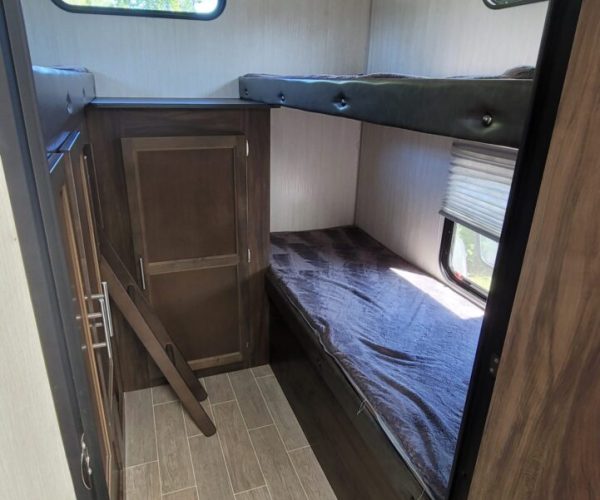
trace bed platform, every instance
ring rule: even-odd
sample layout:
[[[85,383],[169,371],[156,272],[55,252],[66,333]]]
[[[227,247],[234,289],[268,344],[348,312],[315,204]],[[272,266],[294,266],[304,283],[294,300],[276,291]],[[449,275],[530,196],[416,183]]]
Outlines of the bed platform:
[[[257,74],[249,74],[239,78],[239,95],[243,99],[355,119],[367,122],[456,138],[519,148],[530,103],[534,70],[530,68],[515,68],[499,76],[487,77],[423,78],[392,74],[284,76]]]
[[[278,315],[292,328],[273,331],[275,346],[292,330],[319,372],[375,455],[383,461],[382,469],[391,482],[403,481],[405,485],[391,484],[397,495],[400,490],[405,498],[418,497],[423,492],[435,499],[445,498],[483,314],[481,309],[439,282],[411,266],[357,228],[345,227],[325,230],[271,234],[271,268],[268,275],[268,289]]]

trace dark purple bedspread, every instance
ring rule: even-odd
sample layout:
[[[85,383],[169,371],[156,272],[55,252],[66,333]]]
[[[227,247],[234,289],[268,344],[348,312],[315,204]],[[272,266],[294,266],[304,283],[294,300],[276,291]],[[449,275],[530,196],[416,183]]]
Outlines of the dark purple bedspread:
[[[357,228],[337,228],[325,230],[271,234],[271,280],[300,311],[318,336],[327,352],[332,355],[360,393],[406,462],[430,494],[437,498],[445,497],[482,319],[482,310],[436,280],[411,266]]]

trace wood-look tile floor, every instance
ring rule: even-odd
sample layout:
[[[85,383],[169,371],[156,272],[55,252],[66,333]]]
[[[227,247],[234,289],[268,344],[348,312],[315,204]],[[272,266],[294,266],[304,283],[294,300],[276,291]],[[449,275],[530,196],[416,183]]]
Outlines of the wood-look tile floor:
[[[125,435],[126,447],[125,500],[288,500],[332,500],[336,498],[289,404],[270,367],[265,365],[260,367],[208,377],[201,380],[210,397],[202,404],[217,426],[217,435],[207,438],[201,434],[168,385],[125,393]]]

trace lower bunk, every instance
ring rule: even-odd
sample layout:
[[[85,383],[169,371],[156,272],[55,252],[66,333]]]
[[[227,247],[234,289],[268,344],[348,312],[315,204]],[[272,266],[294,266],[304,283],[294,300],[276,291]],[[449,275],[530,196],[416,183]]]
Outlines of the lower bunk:
[[[273,234],[271,240],[271,268],[268,275],[268,292],[273,306],[271,336],[272,365],[333,487],[341,498],[445,498],[482,318],[482,310],[452,290],[408,264],[357,228],[345,227],[316,231]]]

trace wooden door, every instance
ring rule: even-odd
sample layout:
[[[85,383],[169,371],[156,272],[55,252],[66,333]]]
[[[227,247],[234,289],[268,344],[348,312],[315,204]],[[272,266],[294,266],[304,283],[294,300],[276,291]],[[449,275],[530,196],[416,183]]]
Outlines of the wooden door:
[[[597,131],[600,126],[600,3],[595,0],[583,0],[573,46],[520,277],[469,498],[499,500],[598,499],[600,488],[600,324],[600,222],[598,218],[600,203],[600,144]]]
[[[50,173],[67,257],[75,308],[77,312],[76,320],[80,329],[91,397],[94,404],[100,437],[105,478],[110,495],[115,498],[118,494],[121,464],[120,448],[121,436],[120,422],[115,402],[115,374],[112,331],[110,317],[110,303],[105,285],[101,283],[100,278],[94,221],[90,202],[86,171],[86,156],[80,134],[76,133],[69,137],[63,148],[64,161],[58,163]]]
[[[122,138],[122,147],[135,250],[139,265],[138,274],[140,284],[170,335],[194,370],[229,364],[245,360],[248,348],[247,303],[247,279],[250,256],[247,239],[246,141],[243,135],[221,135],[216,136],[133,138]]]

